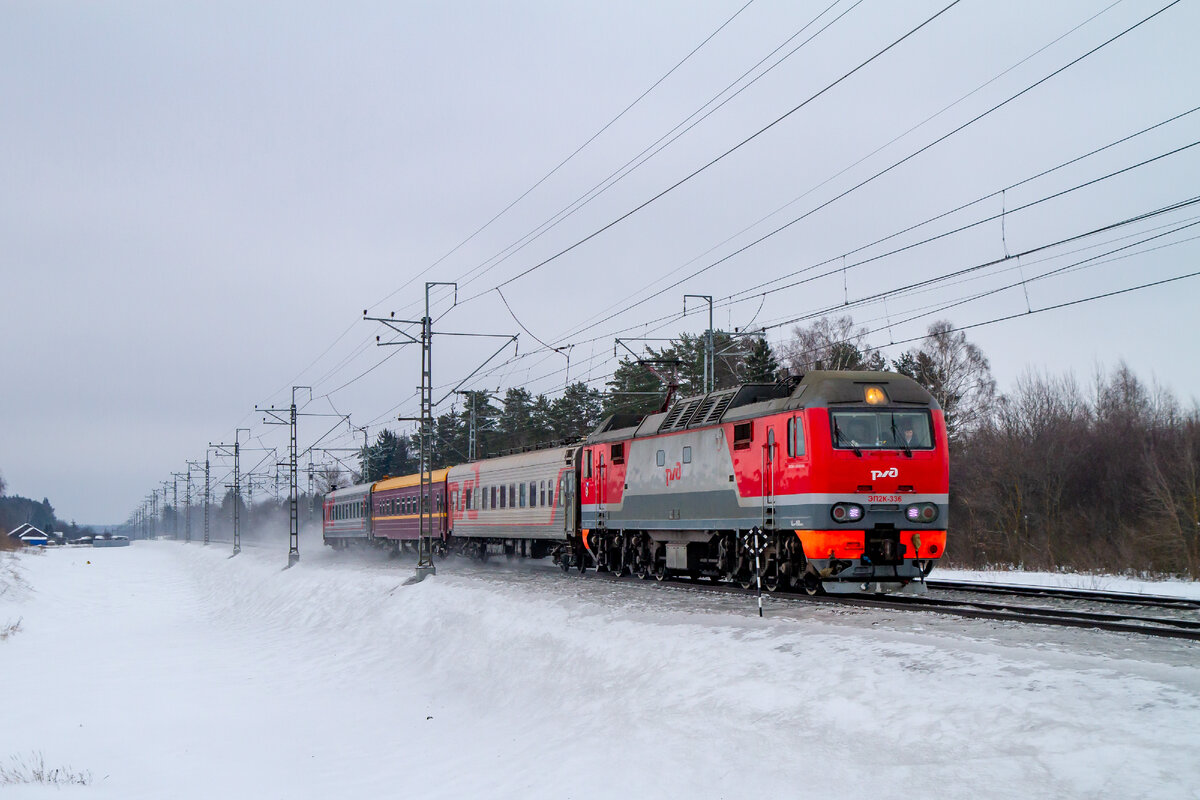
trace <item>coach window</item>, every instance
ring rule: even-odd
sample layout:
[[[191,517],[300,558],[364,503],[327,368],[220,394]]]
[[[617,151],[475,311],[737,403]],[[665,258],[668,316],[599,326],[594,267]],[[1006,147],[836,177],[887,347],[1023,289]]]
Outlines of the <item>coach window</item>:
[[[529,481],[529,507],[537,507],[537,481]]]
[[[509,507],[517,507],[517,486],[514,482],[509,485]]]
[[[522,482],[519,488],[519,507],[522,508],[526,507],[526,484]]]
[[[624,464],[624,443],[618,443],[611,446],[611,463],[615,465]]]
[[[545,507],[546,503],[545,481],[539,481],[539,506]]]
[[[656,454],[656,460],[657,466],[661,467],[665,466],[665,451],[660,449]]]
[[[684,446],[682,453],[682,463],[687,464],[691,463],[692,457],[692,448],[689,446]]]

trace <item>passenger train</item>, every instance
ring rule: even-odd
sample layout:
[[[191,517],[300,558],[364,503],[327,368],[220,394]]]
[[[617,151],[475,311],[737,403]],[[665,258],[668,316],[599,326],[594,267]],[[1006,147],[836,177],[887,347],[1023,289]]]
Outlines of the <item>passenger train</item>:
[[[933,396],[911,378],[890,372],[814,371],[774,384],[756,383],[677,400],[659,414],[610,416],[581,442],[474,461],[435,471],[427,509],[436,549],[486,559],[493,555],[553,559],[565,570],[588,568],[661,580],[671,576],[730,581],[749,586],[759,574],[768,590],[795,586],[811,593],[889,592],[909,587],[919,588],[946,546],[949,457],[944,416]],[[420,477],[414,474],[330,491],[324,501],[324,541],[335,548],[367,543],[403,550],[416,548],[421,514]]]

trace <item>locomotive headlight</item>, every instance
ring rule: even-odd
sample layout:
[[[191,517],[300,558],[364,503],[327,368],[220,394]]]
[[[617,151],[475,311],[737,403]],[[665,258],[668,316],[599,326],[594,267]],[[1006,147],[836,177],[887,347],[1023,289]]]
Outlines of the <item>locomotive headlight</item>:
[[[831,509],[831,517],[835,522],[844,523],[857,521],[862,519],[864,514],[864,510],[862,506],[851,503],[837,503]]]
[[[937,519],[938,515],[938,509],[936,505],[932,503],[918,503],[907,506],[905,512],[906,517],[910,522],[930,523]]]

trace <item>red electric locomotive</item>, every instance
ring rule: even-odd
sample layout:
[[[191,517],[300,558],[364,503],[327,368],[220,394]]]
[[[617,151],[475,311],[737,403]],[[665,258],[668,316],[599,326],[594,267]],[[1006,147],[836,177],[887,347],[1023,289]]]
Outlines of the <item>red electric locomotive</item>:
[[[897,590],[926,575],[945,548],[948,501],[948,451],[943,414],[933,397],[915,381],[895,373],[814,371],[778,384],[753,384],[679,400],[665,412],[639,419],[610,418],[582,447],[579,479],[581,542],[601,568],[662,579],[671,573],[731,580],[748,585],[754,580],[756,559],[768,589],[791,585],[834,593]]]

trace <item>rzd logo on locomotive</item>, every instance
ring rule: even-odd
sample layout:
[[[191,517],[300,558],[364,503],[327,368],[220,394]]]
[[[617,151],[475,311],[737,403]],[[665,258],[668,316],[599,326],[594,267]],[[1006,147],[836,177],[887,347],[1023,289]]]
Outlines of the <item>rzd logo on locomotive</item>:
[[[680,480],[682,475],[681,468],[681,463],[677,462],[674,467],[669,467],[664,469],[666,484],[668,487],[674,481]]]
[[[871,470],[871,474],[872,480],[883,478],[893,478],[898,477],[899,472],[897,467],[893,467],[887,470]]]

